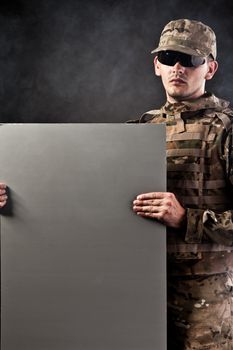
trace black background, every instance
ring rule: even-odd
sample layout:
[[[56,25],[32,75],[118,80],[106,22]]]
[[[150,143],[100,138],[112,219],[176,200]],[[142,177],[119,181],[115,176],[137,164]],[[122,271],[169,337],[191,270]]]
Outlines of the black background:
[[[92,1],[70,0],[22,0],[14,1],[0,1],[0,95],[1,109],[0,122],[123,122],[128,119],[135,118],[148,109],[158,108],[164,101],[165,97],[160,80],[154,76],[153,57],[150,52],[157,44],[162,29],[168,21],[180,18],[189,18],[199,20],[211,26],[217,35],[219,69],[213,81],[208,82],[207,89],[219,96],[232,101],[233,69],[232,65],[233,55],[233,8],[232,1],[200,1],[172,0],[168,1],[156,0],[135,1],[131,0],[96,0]]]

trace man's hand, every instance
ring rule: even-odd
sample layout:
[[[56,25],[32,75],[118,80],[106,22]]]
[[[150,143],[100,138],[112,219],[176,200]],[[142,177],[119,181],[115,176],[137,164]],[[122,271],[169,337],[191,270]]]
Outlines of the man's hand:
[[[186,216],[186,211],[181,205],[174,194],[169,192],[149,192],[151,193],[146,193],[138,195],[136,200],[133,201],[133,210],[139,215],[143,217],[153,218],[158,220],[167,226],[176,228],[180,228],[183,224],[185,220]]]
[[[4,207],[7,201],[7,197],[8,198],[6,194],[6,185],[4,183],[0,183],[0,208]]]

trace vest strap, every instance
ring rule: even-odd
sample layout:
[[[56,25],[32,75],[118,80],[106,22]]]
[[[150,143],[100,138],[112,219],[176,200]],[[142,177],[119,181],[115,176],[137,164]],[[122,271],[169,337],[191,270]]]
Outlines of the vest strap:
[[[207,152],[203,149],[168,149],[167,152],[167,157],[177,157],[188,156],[199,157],[206,158],[210,158],[210,151],[207,151]]]
[[[211,133],[205,137],[205,134],[200,132],[183,132],[185,133],[177,134],[167,134],[166,141],[177,141],[202,140],[209,142],[214,140],[217,134]]]
[[[223,195],[215,196],[217,195],[213,196],[202,196],[204,206],[205,205],[222,204],[226,204],[226,197]],[[186,205],[194,205],[198,206],[199,204],[199,196],[180,196],[181,201]]]
[[[199,187],[199,181],[197,180],[176,180],[168,179],[167,181],[169,188],[181,188],[194,189],[198,189]],[[203,182],[203,189],[216,189],[225,188],[226,184],[225,180],[207,180]]]

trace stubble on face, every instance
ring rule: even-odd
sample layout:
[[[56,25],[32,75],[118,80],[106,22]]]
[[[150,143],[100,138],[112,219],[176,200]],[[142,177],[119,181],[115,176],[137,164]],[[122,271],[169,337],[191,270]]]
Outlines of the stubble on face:
[[[198,76],[195,71],[195,69],[189,68],[189,72],[177,73],[172,73],[168,74],[166,78],[162,77],[167,96],[167,99],[173,102],[179,102],[184,100],[194,99],[199,97],[204,94],[205,86],[205,81],[202,76]]]
[[[188,96],[187,90],[188,86],[187,77],[184,75],[172,74],[168,76],[169,77],[165,80],[165,82],[163,78],[163,83],[165,87],[166,85],[166,90],[167,96],[173,98],[177,100],[181,100]]]

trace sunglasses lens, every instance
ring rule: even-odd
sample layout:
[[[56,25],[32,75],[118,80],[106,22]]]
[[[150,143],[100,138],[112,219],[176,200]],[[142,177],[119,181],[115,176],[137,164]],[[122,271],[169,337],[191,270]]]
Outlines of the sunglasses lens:
[[[197,67],[205,63],[205,58],[201,57],[194,56],[183,53],[180,52],[167,50],[168,51],[160,51],[158,54],[158,58],[159,62],[165,65],[172,66],[173,66],[178,62],[184,67]]]
[[[204,57],[192,56],[191,55],[192,59],[192,65],[195,67],[197,67],[205,63],[205,59]]]

